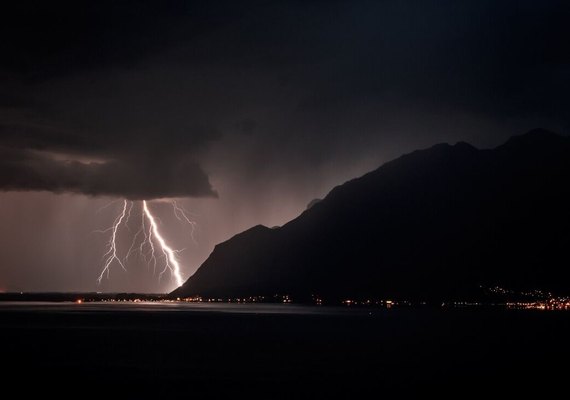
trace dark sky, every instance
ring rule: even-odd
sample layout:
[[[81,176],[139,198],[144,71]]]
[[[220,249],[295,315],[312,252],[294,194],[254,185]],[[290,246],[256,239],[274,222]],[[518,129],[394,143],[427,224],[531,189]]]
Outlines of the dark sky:
[[[143,262],[131,261],[128,275],[114,267],[110,279],[96,285],[107,236],[91,232],[111,225],[122,203],[101,207],[116,199],[155,199],[151,205],[161,219],[166,238],[182,252],[183,277],[188,277],[207,256],[215,244],[254,224],[279,225],[296,216],[314,198],[324,196],[333,186],[361,174],[401,154],[439,142],[467,141],[479,147],[489,147],[538,126],[567,134],[569,128],[570,84],[570,1],[427,1],[123,1],[69,2],[20,0],[0,6],[0,237],[0,290],[80,290],[159,291],[173,288],[168,278],[159,283]],[[167,198],[178,198],[198,222],[197,245],[189,240],[188,228],[174,220]],[[122,251],[130,244],[128,233],[118,240]]]

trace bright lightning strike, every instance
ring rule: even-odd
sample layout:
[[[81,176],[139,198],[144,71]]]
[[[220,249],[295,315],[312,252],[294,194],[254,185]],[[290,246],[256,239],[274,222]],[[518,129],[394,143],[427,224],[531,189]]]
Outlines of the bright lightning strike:
[[[100,284],[104,276],[109,277],[111,268],[114,263],[118,264],[124,271],[128,270],[125,266],[132,254],[138,252],[148,265],[152,264],[155,272],[160,259],[164,258],[164,267],[159,275],[159,279],[168,270],[178,286],[183,285],[183,279],[181,273],[181,267],[177,255],[179,251],[174,249],[169,246],[159,230],[158,219],[151,211],[146,201],[142,200],[140,227],[134,235],[130,245],[123,258],[119,258],[117,242],[119,230],[123,224],[130,231],[129,223],[134,205],[132,201],[123,200],[123,206],[121,211],[114,221],[111,227],[105,230],[96,232],[104,233],[112,232],[107,245],[107,250],[103,257],[104,261],[103,268],[97,280]],[[191,239],[196,243],[194,235],[197,224],[189,218],[189,212],[172,200],[174,215],[179,221],[186,223],[191,226]],[[157,257],[158,248],[163,256]],[[103,208],[108,207],[111,203]]]
[[[169,268],[174,277],[178,285],[181,286],[184,282],[180,272],[180,266],[176,256],[176,252],[171,248],[167,245],[164,239],[160,234],[159,230],[154,217],[151,213],[148,207],[146,200],[143,200],[143,208],[144,212],[148,219],[150,223],[152,234],[157,240],[165,257],[165,267],[161,274],[162,275]]]

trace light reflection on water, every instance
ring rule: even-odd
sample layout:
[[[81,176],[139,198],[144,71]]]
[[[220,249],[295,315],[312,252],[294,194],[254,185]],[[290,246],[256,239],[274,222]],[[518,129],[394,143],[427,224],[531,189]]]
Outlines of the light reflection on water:
[[[44,311],[49,312],[91,312],[95,313],[100,312],[174,312],[197,313],[201,312],[235,314],[278,314],[301,315],[359,315],[370,314],[370,309],[350,309],[346,307],[329,307],[305,305],[287,304],[239,304],[217,303],[153,302],[140,302],[136,303],[128,302],[91,302],[79,304],[70,302],[0,302],[0,312]],[[375,309],[375,313],[383,311]]]

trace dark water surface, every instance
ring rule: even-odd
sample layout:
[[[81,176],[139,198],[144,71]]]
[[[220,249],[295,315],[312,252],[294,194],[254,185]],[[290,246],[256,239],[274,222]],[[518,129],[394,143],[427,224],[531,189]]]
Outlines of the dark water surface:
[[[3,389],[16,389],[22,394],[39,390],[67,397],[124,395],[128,398],[154,398],[165,395],[212,398],[240,397],[246,394],[269,398],[331,397],[362,398],[369,389],[376,399],[392,394],[436,394],[457,397],[476,394],[492,396],[498,393],[546,394],[565,389],[570,370],[570,312],[512,311],[497,309],[365,309],[278,305],[179,304],[173,303],[87,303],[0,303],[1,358],[6,370],[1,376]],[[28,377],[30,387],[16,384],[17,377]],[[80,391],[71,390],[71,382],[80,386]]]

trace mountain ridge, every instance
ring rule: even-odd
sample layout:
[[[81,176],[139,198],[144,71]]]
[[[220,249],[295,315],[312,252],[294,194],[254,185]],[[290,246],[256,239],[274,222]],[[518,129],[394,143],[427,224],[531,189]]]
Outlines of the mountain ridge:
[[[185,284],[172,293],[177,296],[201,295],[226,297],[283,293],[304,297],[314,294],[332,298],[355,296],[428,298],[474,296],[481,285],[503,284],[518,287],[537,286],[555,290],[570,290],[570,284],[564,284],[570,274],[554,260],[565,255],[562,249],[566,239],[570,215],[565,204],[570,198],[567,182],[570,177],[570,139],[545,130],[532,130],[526,134],[514,137],[494,149],[479,150],[467,143],[439,144],[403,155],[360,177],[348,181],[332,189],[325,198],[279,228],[272,229],[259,225],[243,232],[216,246],[211,255]],[[540,267],[541,261],[548,260],[549,267]]]

